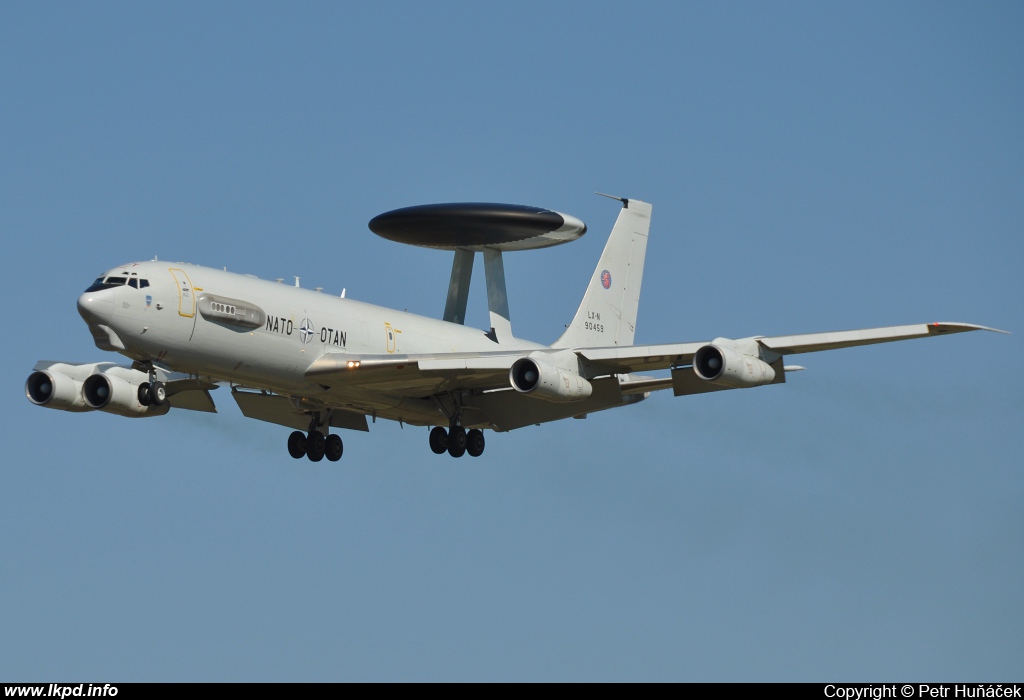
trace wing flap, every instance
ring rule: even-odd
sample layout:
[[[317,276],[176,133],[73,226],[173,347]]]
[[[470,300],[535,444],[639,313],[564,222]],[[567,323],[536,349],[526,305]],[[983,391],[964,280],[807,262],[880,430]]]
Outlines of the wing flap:
[[[166,380],[164,380],[167,396],[172,397],[180,393],[201,390],[213,390],[218,388],[217,384],[197,378],[186,378],[174,379],[173,376],[185,376],[178,374],[168,374]]]
[[[577,349],[576,353],[584,360],[617,373],[638,372],[669,368],[690,363],[695,352],[706,343],[697,341],[696,343],[685,343],[633,346],[589,348]]]
[[[397,396],[420,397],[458,389],[492,389],[508,387],[508,372],[513,363],[525,354],[471,354],[384,356],[355,356],[338,353],[327,353],[312,364],[305,373],[308,378],[328,388],[363,389],[385,392]]]
[[[307,412],[296,409],[289,398],[285,396],[244,391],[233,391],[232,395],[243,414],[247,417],[288,427],[305,432],[309,428],[310,417]],[[334,427],[369,432],[365,415],[337,409],[331,413],[330,425]]]
[[[204,412],[217,413],[216,408],[208,389],[191,389],[178,392],[167,398],[172,408]]]

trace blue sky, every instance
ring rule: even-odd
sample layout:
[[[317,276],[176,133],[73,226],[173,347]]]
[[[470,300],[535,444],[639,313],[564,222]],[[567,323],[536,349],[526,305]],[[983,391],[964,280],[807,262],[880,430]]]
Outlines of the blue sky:
[[[71,4],[5,3],[0,10],[0,215],[8,296],[0,415],[7,454],[0,472],[0,678],[128,680],[1004,680],[1020,676],[1024,656],[1021,355],[1024,189],[1024,8],[1018,3],[660,3],[539,3]],[[222,388],[217,417],[178,411],[152,421],[46,411],[28,404],[22,386],[36,360],[113,360],[94,346],[74,301],[96,274],[118,263],[158,256],[270,277],[301,276],[303,285],[428,315],[442,314],[450,255],[388,243],[365,228],[372,216],[397,207],[440,201],[501,201],[551,207],[583,218],[590,232],[571,246],[506,256],[512,319],[517,335],[550,343],[570,320],[616,215],[616,203],[590,194],[595,190],[648,200],[655,206],[636,342],[689,341],[950,320],[1004,327],[1015,335],[973,334],[804,356],[805,371],[784,386],[677,399],[662,392],[639,406],[490,437],[484,458],[455,460],[428,452],[426,431],[377,422],[369,434],[348,434],[341,464],[294,462],[285,454],[286,429],[244,419]],[[479,269],[466,322],[485,326],[486,309]]]

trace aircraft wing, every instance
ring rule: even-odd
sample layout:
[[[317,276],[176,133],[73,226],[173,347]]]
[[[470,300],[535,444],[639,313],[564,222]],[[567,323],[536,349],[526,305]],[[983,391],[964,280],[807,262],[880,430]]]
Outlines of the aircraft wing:
[[[978,330],[1006,333],[1000,330],[978,325],[948,322],[944,323],[921,324],[782,336],[751,338],[763,348],[778,355],[786,355],[820,351]],[[635,346],[590,348],[577,349],[576,353],[583,359],[612,372],[623,373],[665,369],[689,364],[698,349],[712,341],[705,342]]]
[[[1004,333],[1008,332],[979,325],[960,323],[946,322],[942,323],[921,324],[832,332],[759,338],[759,343],[781,355],[785,355],[834,349],[941,335],[978,330],[983,330]]]
[[[306,371],[306,377],[325,387],[377,391],[397,396],[424,397],[447,391],[509,389],[509,370],[515,361],[528,355],[546,350],[535,350],[483,353],[455,353],[431,355],[354,355],[342,353],[328,353],[316,360]],[[933,323],[831,332],[743,339],[769,362],[772,355],[781,356],[977,330],[1004,332],[978,325],[958,323]],[[623,375],[647,371],[678,368],[689,365],[698,349],[712,341],[651,345],[578,348],[573,351],[579,357],[586,376]],[[620,377],[624,393],[639,393],[673,386],[670,380]],[[701,382],[700,391],[710,391]]]
[[[305,372],[307,378],[325,387],[381,391],[397,396],[424,396],[457,389],[488,389],[509,387],[508,374],[513,362],[528,353],[507,353],[455,353],[432,355],[393,355],[355,356],[342,353],[328,353],[316,360]]]

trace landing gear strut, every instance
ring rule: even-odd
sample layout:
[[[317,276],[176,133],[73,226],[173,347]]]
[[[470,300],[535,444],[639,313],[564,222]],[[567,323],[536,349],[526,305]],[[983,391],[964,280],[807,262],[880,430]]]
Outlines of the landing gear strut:
[[[318,429],[328,424],[329,420],[320,421],[319,413],[312,418],[308,434],[298,431],[292,432],[289,436],[287,444],[289,455],[296,459],[300,459],[304,456],[314,462],[320,462],[325,456],[330,461],[335,462],[341,459],[344,449],[342,439],[336,434],[325,435]]]

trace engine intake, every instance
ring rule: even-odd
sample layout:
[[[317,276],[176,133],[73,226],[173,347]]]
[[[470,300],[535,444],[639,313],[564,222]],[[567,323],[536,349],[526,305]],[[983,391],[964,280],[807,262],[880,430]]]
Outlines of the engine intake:
[[[90,408],[129,417],[137,417],[166,414],[170,408],[168,404],[158,406],[154,404],[144,405],[139,401],[139,385],[148,378],[145,373],[128,370],[133,373],[138,381],[130,381],[108,373],[99,373],[89,376],[82,385],[82,396],[86,405]]]
[[[25,389],[27,398],[36,405],[62,410],[77,412],[92,410],[85,402],[82,395],[82,383],[56,371],[51,370],[33,372],[26,381]]]
[[[517,360],[510,369],[509,377],[512,387],[520,393],[529,394],[548,401],[563,403],[583,400],[592,396],[593,388],[590,382],[574,372],[556,367],[540,359],[527,357]]]
[[[759,358],[744,354],[728,348],[710,344],[698,349],[693,358],[693,368],[698,377],[706,381],[734,388],[743,388],[759,386],[772,383],[776,376],[775,370],[768,364]]]

